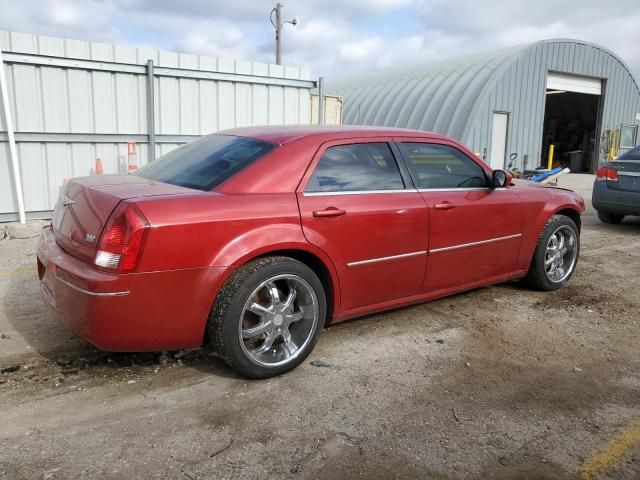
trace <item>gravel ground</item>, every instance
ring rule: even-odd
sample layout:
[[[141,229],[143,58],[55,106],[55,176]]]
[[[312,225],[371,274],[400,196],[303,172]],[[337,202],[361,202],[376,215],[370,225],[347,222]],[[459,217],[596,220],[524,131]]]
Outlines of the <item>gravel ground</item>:
[[[590,209],[583,218],[582,253],[576,274],[566,288],[554,293],[530,292],[514,282],[481,289],[434,302],[367,317],[328,328],[308,361],[287,375],[262,382],[239,378],[216,358],[198,350],[155,354],[107,354],[98,352],[58,326],[40,300],[35,269],[35,238],[0,240],[0,419],[0,479],[137,478],[207,479],[244,478],[332,479],[336,478],[519,479],[640,479],[640,276],[640,219],[628,219],[620,226],[602,225]],[[579,190],[588,200],[593,176],[568,174],[560,183]],[[311,361],[323,361],[325,366],[312,366]]]

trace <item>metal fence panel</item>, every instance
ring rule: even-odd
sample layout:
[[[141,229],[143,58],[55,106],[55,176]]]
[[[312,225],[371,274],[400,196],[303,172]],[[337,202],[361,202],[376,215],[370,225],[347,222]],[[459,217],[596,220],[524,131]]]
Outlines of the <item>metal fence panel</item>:
[[[127,140],[137,141],[137,162],[140,167],[147,162],[150,133],[154,133],[157,140],[155,151],[158,156],[197,136],[234,127],[271,124],[311,124],[310,90],[315,86],[307,69],[172,52],[145,47],[114,45],[22,33],[0,31],[0,46],[2,50],[17,143],[27,212],[45,212],[53,208],[61,185],[66,178],[94,174],[96,158],[101,159],[105,173],[125,173],[127,169]],[[0,114],[0,221],[12,219],[17,209],[9,159],[4,114]],[[149,132],[147,124],[147,60],[154,62],[154,132]]]

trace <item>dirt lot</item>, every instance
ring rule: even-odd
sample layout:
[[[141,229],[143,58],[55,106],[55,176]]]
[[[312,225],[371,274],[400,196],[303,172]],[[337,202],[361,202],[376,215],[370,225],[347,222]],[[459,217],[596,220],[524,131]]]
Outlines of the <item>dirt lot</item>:
[[[36,239],[0,241],[0,368],[18,366],[18,370],[0,374],[0,479],[121,478],[224,479],[315,478],[540,479],[640,479],[640,219],[629,219],[619,226],[603,226],[590,209],[583,219],[582,253],[577,272],[566,289],[553,293],[530,292],[513,283],[481,289],[442,300],[353,321],[326,329],[310,359],[291,374],[265,381],[249,381],[238,377],[217,359],[199,351],[160,354],[110,355],[97,352],[59,327],[39,299],[34,252]],[[592,177],[572,175],[560,182],[590,197]],[[321,360],[330,366],[312,367],[311,360]]]

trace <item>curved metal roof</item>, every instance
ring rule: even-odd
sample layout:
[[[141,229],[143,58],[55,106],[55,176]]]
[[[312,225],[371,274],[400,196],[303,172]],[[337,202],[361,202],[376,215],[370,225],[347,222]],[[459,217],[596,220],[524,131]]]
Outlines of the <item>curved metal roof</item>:
[[[578,43],[596,48],[614,57],[631,74],[624,62],[609,51],[599,46],[576,40],[559,39],[542,41],[444,61],[435,62],[416,67],[393,69],[341,79],[328,83],[327,93],[343,96],[344,108],[344,123],[408,128],[443,133],[460,139],[476,108],[507,69],[530,49],[544,43]]]

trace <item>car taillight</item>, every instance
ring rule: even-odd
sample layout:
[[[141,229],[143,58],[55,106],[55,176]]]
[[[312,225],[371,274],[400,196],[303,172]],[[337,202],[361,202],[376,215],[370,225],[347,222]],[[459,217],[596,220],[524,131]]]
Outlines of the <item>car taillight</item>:
[[[596,181],[612,181],[617,182],[619,177],[618,178],[618,173],[616,169],[608,167],[600,167],[597,171]]]
[[[106,271],[130,272],[135,270],[142,252],[148,231],[150,227],[147,220],[135,205],[123,201],[112,214],[101,236],[94,263],[98,267]]]

